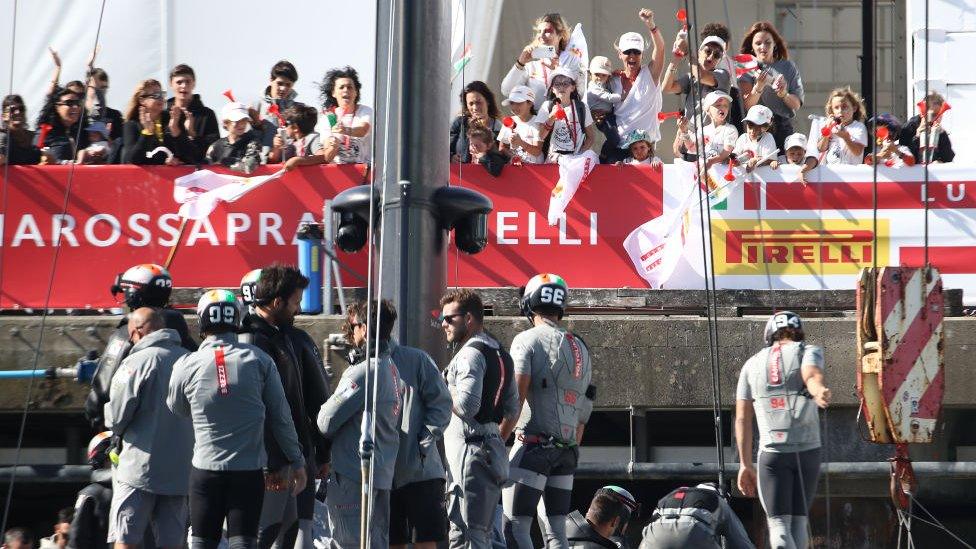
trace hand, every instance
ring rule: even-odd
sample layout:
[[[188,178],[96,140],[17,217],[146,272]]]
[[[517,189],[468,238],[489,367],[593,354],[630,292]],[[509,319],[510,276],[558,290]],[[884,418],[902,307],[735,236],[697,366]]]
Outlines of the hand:
[[[518,146],[522,146],[526,144],[524,140],[516,133],[512,133],[509,139],[510,143],[509,142],[510,146],[514,147]]]
[[[57,51],[52,48],[54,47],[49,46],[48,49],[53,62],[55,66],[59,68],[62,66],[62,62]]]
[[[686,116],[680,115],[677,120],[677,126],[681,133],[686,133],[688,129],[688,120]]]
[[[178,166],[183,164],[183,163],[178,157],[174,156],[169,156],[165,162],[165,165],[170,166]]]
[[[779,162],[776,160],[772,160],[774,161],[771,161],[769,165],[770,165],[771,169],[776,170],[777,170],[779,166]]]
[[[751,158],[746,164],[746,171],[750,172],[754,170],[759,159],[755,158]]]
[[[840,126],[835,126],[834,131],[834,135],[842,139],[850,139],[850,135],[849,131],[845,128]]]
[[[897,146],[893,141],[889,140],[884,140],[882,144],[882,148],[879,154],[883,157],[887,157],[890,155],[897,153]]]
[[[143,129],[148,132],[155,132],[155,124],[153,120],[151,115],[145,107],[139,106],[139,119]]]
[[[762,71],[756,79],[753,89],[752,93],[761,94],[768,82],[768,74],[766,71]]]
[[[757,479],[756,472],[753,466],[749,466],[741,465],[738,473],[737,484],[740,491],[748,497],[755,497],[756,495]]]
[[[283,169],[286,171],[291,171],[298,167],[298,163],[299,157],[296,156],[288,159],[284,164]]]
[[[284,490],[291,485],[291,468],[289,464],[276,471],[269,471],[265,473],[265,490],[279,492]]]
[[[461,160],[459,155],[455,153],[451,155],[450,162],[455,163],[460,163]]]
[[[324,480],[328,477],[330,470],[330,464],[326,463],[319,466],[316,476],[317,479]]]
[[[810,391],[816,404],[821,408],[826,408],[829,406],[831,398],[831,393],[830,389],[822,385],[818,387],[820,388]]]
[[[343,124],[341,120],[338,120],[331,130],[333,134],[347,134],[348,128]]]
[[[534,46],[531,44],[525,46],[519,55],[517,61],[524,66],[524,65],[533,60],[532,53]]]
[[[251,124],[253,128],[260,129],[264,121],[262,119],[259,111],[253,107],[249,106],[247,110],[249,116],[251,120]]]
[[[781,74],[776,76],[772,83],[772,88],[778,92],[785,88],[785,77]]]
[[[273,143],[272,145],[273,149],[280,149],[285,146],[285,143],[280,134],[276,134],[273,139]]]
[[[170,134],[174,137],[179,137],[183,130],[180,121],[180,116],[183,110],[178,106],[174,102],[173,106],[170,110],[170,117],[168,127]]]
[[[655,26],[654,14],[652,10],[645,8],[639,10],[638,17],[644,22],[648,29],[653,29],[656,25]]]
[[[655,156],[651,159],[651,163],[650,164],[652,168],[653,169],[657,171],[662,171],[663,169],[663,162],[660,158]]]
[[[291,482],[292,489],[291,491],[292,495],[296,496],[304,490],[307,484],[308,480],[307,474],[304,466],[292,471]]]
[[[681,33],[678,33],[676,37],[672,48],[672,52],[676,55],[679,53],[683,55],[687,54],[688,50],[688,46],[687,37]]]
[[[803,169],[801,168],[795,180],[795,181],[800,183],[805,186],[807,185],[808,181],[806,175],[807,172]]]
[[[189,136],[189,137],[194,138],[196,137],[195,118],[194,114],[188,110],[184,111],[185,117],[184,124],[184,128]]]

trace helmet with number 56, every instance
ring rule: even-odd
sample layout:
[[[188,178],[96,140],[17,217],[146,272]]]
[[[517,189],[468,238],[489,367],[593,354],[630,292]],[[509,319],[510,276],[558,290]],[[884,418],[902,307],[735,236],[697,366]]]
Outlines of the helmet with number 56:
[[[197,312],[199,319],[201,333],[207,334],[212,333],[235,332],[240,328],[243,316],[242,306],[240,302],[232,291],[220,289],[206,291],[198,301]]]
[[[558,275],[550,273],[543,273],[535,276],[528,281],[522,292],[521,308],[523,313],[531,322],[535,313],[550,315],[557,315],[560,320],[563,316],[568,298],[568,287],[563,278]]]

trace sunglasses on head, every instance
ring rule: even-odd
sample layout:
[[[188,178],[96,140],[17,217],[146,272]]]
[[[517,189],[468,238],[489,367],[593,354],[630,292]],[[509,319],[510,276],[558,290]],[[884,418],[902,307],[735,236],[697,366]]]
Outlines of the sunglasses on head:
[[[67,100],[58,102],[57,105],[60,106],[75,107],[80,106],[81,103],[80,100],[74,99],[70,99],[72,100]]]

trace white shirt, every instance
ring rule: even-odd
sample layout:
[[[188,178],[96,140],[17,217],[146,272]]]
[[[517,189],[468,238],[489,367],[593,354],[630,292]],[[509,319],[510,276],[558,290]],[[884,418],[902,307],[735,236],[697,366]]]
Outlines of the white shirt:
[[[549,67],[550,60],[533,60],[526,63],[524,69],[520,69],[517,64],[513,66],[503,80],[501,86],[502,95],[508,96],[516,85],[527,85],[535,92],[534,104],[538,109],[545,100],[553,71],[560,66],[575,74],[577,92],[583,97],[586,92],[586,71],[582,70],[579,58],[568,50],[562,52],[553,66]]]
[[[858,165],[863,163],[863,159],[861,155],[857,155],[851,152],[845,141],[835,135],[837,127],[835,127],[835,131],[831,135],[824,158],[823,163],[827,165],[836,164]],[[859,121],[853,121],[844,127],[850,134],[851,141],[867,146],[867,130],[865,125]]]
[[[372,140],[369,134],[363,137],[355,137],[350,135],[336,134],[339,144],[339,151],[334,160],[335,164],[368,163],[371,159],[371,150]],[[358,105],[355,111],[346,112],[340,107],[336,108],[335,113],[338,122],[340,122],[347,128],[368,124],[372,127],[373,110],[369,107],[362,105]],[[321,134],[323,143],[332,135],[328,114],[320,115],[317,130]]]
[[[730,150],[734,149],[738,137],[738,133],[734,126],[728,123],[717,127],[712,124],[708,124],[703,128],[705,157],[706,159],[720,155],[723,150]],[[691,141],[691,147],[688,148],[689,153],[693,154],[697,151],[696,139],[693,134]]]
[[[549,151],[571,151],[575,153],[581,152],[583,143],[585,139],[585,128],[593,124],[592,115],[584,103],[582,117],[580,113],[576,111],[576,101],[571,101],[569,106],[563,107],[567,117],[562,120],[554,120],[550,136]],[[536,123],[546,123],[553,106],[549,101],[545,101],[540,109],[536,119]]]
[[[516,116],[512,116],[515,122],[515,126],[514,130],[504,126],[498,134],[498,141],[511,146],[511,138],[513,134],[517,135],[524,141],[532,145],[538,146],[543,142],[535,119],[531,119],[527,122],[524,122]],[[534,164],[540,164],[544,162],[544,158],[542,154],[534,156],[529,154],[521,145],[516,146],[512,146],[512,151],[521,159],[523,163]]]
[[[744,133],[737,138],[733,152],[737,155],[739,162],[744,164],[750,159],[740,156],[748,151],[754,154],[751,158],[761,159],[767,156],[771,153],[776,150],[775,140],[770,133],[765,132],[758,141],[754,141],[750,138],[748,133]]]
[[[661,111],[663,99],[661,89],[654,81],[649,66],[643,65],[629,92],[620,104],[616,107],[615,112],[617,123],[618,135],[624,138],[636,129],[642,129],[648,132],[649,138],[654,142],[660,141],[661,137],[657,115]],[[609,80],[610,88],[613,93],[623,94],[623,85],[620,77],[618,73]]]

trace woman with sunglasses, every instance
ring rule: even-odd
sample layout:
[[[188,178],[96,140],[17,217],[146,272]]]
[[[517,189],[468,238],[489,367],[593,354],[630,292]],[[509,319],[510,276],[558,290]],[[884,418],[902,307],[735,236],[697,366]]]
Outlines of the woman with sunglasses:
[[[186,131],[174,137],[169,127],[169,118],[160,82],[154,79],[145,79],[137,86],[126,111],[126,120],[123,132],[123,144],[122,163],[127,164],[156,165],[178,165],[183,163],[179,157],[193,157]],[[158,148],[168,149],[169,153],[163,150]]]
[[[800,73],[796,65],[790,60],[786,42],[769,21],[760,21],[753,24],[747,32],[741,45],[740,53],[753,55],[758,63],[758,71],[752,71],[739,78],[740,89],[742,93],[743,107],[746,111],[755,105],[763,105],[771,109],[774,115],[772,133],[777,147],[783,151],[786,137],[794,133],[793,120],[804,99],[804,89]]]
[[[523,49],[510,70],[503,80],[501,86],[502,95],[507,97],[517,85],[525,85],[531,88],[535,94],[535,107],[539,108],[545,97],[556,69],[562,68],[570,72],[576,81],[577,89],[586,90],[586,75],[580,64],[580,59],[568,49],[571,31],[564,18],[559,13],[549,13],[537,19],[533,27],[534,37]]]
[[[667,67],[662,88],[665,93],[684,95],[684,117],[695,120],[696,114],[705,114],[699,106],[704,97],[713,91],[721,91],[728,94],[731,86],[731,78],[728,72],[718,66],[726,51],[726,43],[722,38],[715,36],[707,36],[702,40],[696,57],[689,57],[690,71],[677,76],[679,60],[672,61]],[[686,54],[687,44],[680,36],[675,43],[675,49]],[[696,120],[695,127],[704,127],[704,123]]]
[[[90,144],[87,133],[79,130],[82,119],[82,100],[80,95],[67,88],[59,88],[49,96],[38,117],[37,122],[38,130],[46,126],[50,127],[47,132],[38,131],[33,143],[40,149],[47,149],[51,161],[59,163],[68,163],[73,161],[78,150],[85,148]],[[43,143],[39,142],[41,137],[45,138]]]
[[[0,166],[5,164],[18,165],[31,165],[40,163],[42,156],[41,150],[32,144],[34,137],[34,132],[28,129],[26,119],[27,111],[21,95],[7,95],[2,102],[2,121],[0,121]]]

